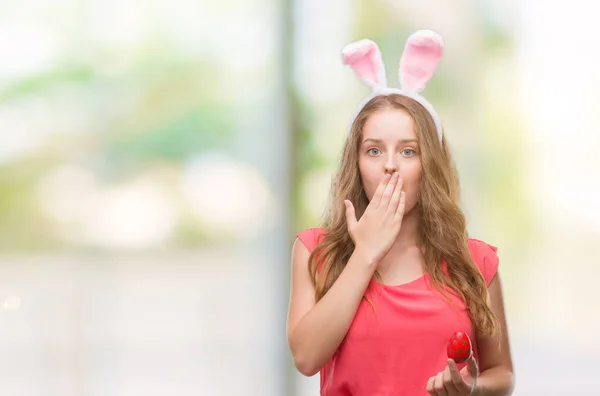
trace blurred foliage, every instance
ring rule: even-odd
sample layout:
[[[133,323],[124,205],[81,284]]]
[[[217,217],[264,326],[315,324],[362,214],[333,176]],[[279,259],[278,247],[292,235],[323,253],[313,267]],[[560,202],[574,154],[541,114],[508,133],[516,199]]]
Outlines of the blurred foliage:
[[[46,223],[40,212],[37,204],[34,200],[35,184],[35,177],[39,171],[36,166],[24,163],[14,164],[10,167],[4,166],[0,168],[0,250],[7,251],[22,250],[33,251],[50,249],[59,242],[54,233],[50,224]]]
[[[225,147],[227,141],[231,141],[234,137],[233,120],[230,116],[232,110],[218,104],[201,108],[191,107],[186,111],[151,125],[147,129],[133,133],[116,134],[104,147],[102,154],[114,168],[118,169],[120,174],[127,170],[127,163],[145,164],[157,161],[168,161],[174,163],[182,163],[200,154],[205,150]]]
[[[56,65],[45,72],[4,82],[0,94],[3,105],[22,104],[42,100],[56,114],[77,114],[85,119],[80,130],[61,130],[59,126],[50,126],[50,132],[41,144],[33,150],[17,156],[2,164],[0,178],[0,248],[4,251],[68,248],[70,244],[58,237],[53,223],[40,212],[36,194],[39,183],[53,169],[62,164],[76,164],[93,172],[100,181],[108,186],[132,180],[141,173],[166,167],[179,168],[204,152],[217,149],[228,150],[236,135],[235,96],[225,102],[214,95],[224,77],[207,58],[195,58],[169,45],[168,41],[155,37],[152,45],[142,46],[130,54],[100,50],[87,60],[77,56],[65,56]],[[206,240],[199,223],[181,222],[174,237],[180,244],[191,245]],[[116,70],[111,70],[112,65],[120,65]]]

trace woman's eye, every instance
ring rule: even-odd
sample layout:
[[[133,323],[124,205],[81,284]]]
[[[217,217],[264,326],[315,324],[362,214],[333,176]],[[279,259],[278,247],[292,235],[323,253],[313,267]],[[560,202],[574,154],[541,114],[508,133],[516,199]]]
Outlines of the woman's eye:
[[[380,154],[380,150],[376,148],[372,148],[368,150],[367,153],[371,155],[378,155],[379,152]]]
[[[416,152],[416,151],[412,149],[406,149],[401,152],[406,156],[411,156],[417,153]]]

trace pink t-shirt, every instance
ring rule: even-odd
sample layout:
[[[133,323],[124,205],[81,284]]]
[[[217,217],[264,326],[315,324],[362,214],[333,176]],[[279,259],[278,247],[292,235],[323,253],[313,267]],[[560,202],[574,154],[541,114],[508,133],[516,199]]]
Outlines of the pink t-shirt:
[[[346,337],[336,352],[320,371],[320,396],[427,396],[426,386],[429,378],[444,370],[447,364],[446,346],[449,339],[455,331],[466,331],[472,340],[474,355],[477,359],[477,347],[472,325],[462,301],[453,295],[456,306],[452,307],[428,282],[429,278],[427,274],[415,280],[398,286],[387,286],[372,279],[365,294],[373,304],[374,308],[366,301],[361,302]],[[471,238],[468,243],[470,251],[488,286],[496,273],[499,263],[495,247]],[[300,232],[297,236],[311,252],[322,239],[325,229],[313,228]]]

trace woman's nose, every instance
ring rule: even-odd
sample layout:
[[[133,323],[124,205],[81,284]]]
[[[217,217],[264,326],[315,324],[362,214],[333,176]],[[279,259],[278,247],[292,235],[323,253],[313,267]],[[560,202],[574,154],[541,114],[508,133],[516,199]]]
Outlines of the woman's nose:
[[[390,174],[394,172],[398,171],[398,167],[397,164],[393,163],[389,162],[391,163],[386,163],[385,168],[385,172]]]

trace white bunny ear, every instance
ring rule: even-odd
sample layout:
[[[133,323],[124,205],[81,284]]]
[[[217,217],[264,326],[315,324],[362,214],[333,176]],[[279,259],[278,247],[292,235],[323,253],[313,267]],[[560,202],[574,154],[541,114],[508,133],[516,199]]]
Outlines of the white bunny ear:
[[[435,72],[442,56],[444,44],[442,37],[438,34],[429,30],[419,30],[411,35],[407,40],[404,51],[399,66],[399,74],[401,89],[417,93],[421,92],[425,87]]]
[[[349,65],[363,82],[374,89],[387,87],[385,68],[382,59],[381,53],[376,43],[368,39],[364,39],[348,45],[342,50],[342,60],[343,64]]]

